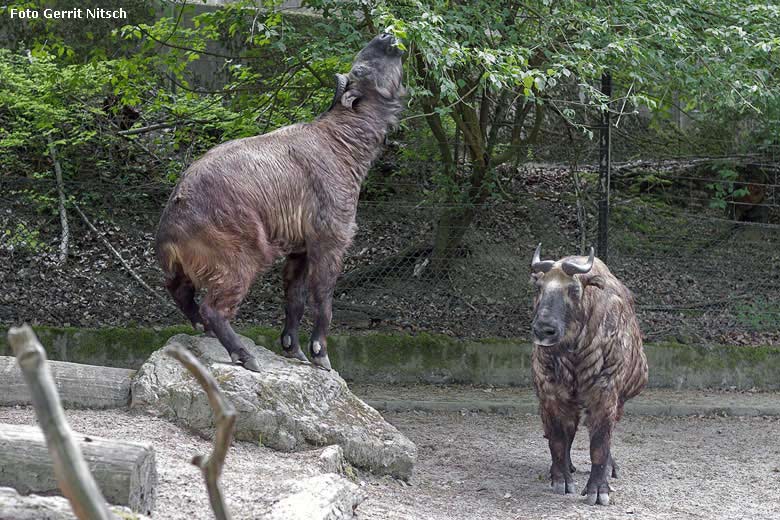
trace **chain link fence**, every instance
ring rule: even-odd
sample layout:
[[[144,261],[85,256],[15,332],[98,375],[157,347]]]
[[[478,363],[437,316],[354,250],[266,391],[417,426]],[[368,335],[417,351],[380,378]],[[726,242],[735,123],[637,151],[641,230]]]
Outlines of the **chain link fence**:
[[[587,157],[579,166],[532,163],[499,170],[495,180],[495,197],[480,205],[430,203],[423,184],[390,176],[375,178],[359,205],[357,237],[347,256],[334,300],[334,331],[356,333],[377,330],[442,333],[458,337],[528,338],[531,318],[530,256],[540,241],[545,259],[583,252],[596,243],[599,190],[597,164]],[[755,154],[717,158],[683,157],[618,161],[613,164],[610,196],[608,265],[633,292],[646,340],[756,345],[780,343],[780,148],[774,146]],[[45,252],[24,256],[18,241],[35,240],[57,247],[58,225],[56,213],[45,218],[42,228],[21,210],[27,193],[45,193],[53,188],[48,179],[4,179],[3,183],[0,248],[0,278],[10,290],[0,301],[2,320],[85,326],[180,323],[184,319],[138,287],[96,237],[76,220],[70,265],[56,269]],[[106,194],[83,209],[141,277],[163,294],[152,250],[154,228],[169,188],[158,184],[141,183],[119,190],[107,180],[105,187],[70,182],[65,186],[71,194],[87,189]],[[238,315],[238,324],[280,325],[284,314],[279,264],[258,280]],[[448,234],[463,237],[444,259],[435,257],[442,217],[465,216],[462,222],[450,218]],[[127,204],[122,197],[144,196],[145,203]],[[630,147],[616,139],[615,149]]]

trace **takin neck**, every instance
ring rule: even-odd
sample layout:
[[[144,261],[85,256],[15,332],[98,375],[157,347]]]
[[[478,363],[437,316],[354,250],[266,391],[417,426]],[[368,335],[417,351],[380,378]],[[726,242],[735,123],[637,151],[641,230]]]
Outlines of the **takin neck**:
[[[347,173],[359,188],[366,176],[369,168],[381,151],[389,128],[397,122],[397,116],[401,109],[401,101],[362,99],[351,109],[338,105],[321,115],[313,122],[327,137],[337,156],[343,157]]]

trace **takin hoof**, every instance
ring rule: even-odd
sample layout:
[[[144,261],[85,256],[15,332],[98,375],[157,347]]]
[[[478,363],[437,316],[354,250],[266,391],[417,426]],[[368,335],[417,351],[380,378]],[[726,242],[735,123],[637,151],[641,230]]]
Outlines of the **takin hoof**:
[[[330,371],[332,369],[331,364],[326,353],[325,355],[317,356],[312,358],[312,363],[319,368]]]
[[[297,359],[304,362],[309,362],[305,355],[302,351],[300,347],[297,347],[288,349],[283,347],[282,355],[287,358],[293,359]]]
[[[328,357],[327,352],[320,343],[319,341],[313,341],[310,345],[310,351],[312,363],[319,368],[327,370],[332,370],[331,364]]]
[[[248,370],[255,372],[261,372],[261,367],[253,355],[247,354],[242,361],[239,353],[231,353],[230,356],[233,363],[241,365]]]
[[[567,494],[576,494],[577,491],[575,482],[572,480],[565,481],[561,480],[559,481],[553,481],[551,484],[552,490],[554,494],[564,495]]]
[[[600,504],[598,505],[608,506],[610,502],[610,498],[609,493],[610,489],[608,483],[604,482],[599,484],[589,481],[582,493],[582,495],[586,497],[585,502],[589,505],[593,505]]]

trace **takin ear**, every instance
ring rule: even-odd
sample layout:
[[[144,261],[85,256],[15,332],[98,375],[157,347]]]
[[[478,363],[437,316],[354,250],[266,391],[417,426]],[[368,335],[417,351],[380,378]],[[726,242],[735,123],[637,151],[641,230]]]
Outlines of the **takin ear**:
[[[353,104],[362,97],[362,93],[358,90],[353,88],[351,88],[344,93],[341,98],[341,104],[345,107],[351,109],[353,108]]]
[[[581,277],[581,281],[584,287],[589,286],[593,286],[599,289],[604,289],[605,284],[605,280],[602,276],[593,274],[595,275],[585,275]]]

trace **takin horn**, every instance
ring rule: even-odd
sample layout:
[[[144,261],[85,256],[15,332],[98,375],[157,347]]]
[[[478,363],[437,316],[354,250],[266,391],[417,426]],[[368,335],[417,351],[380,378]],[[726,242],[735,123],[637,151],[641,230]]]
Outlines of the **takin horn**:
[[[532,260],[531,267],[534,272],[540,272],[545,273],[550,270],[553,266],[555,262],[551,260],[547,260],[543,261],[540,259],[541,243],[539,243],[536,249]]]
[[[339,102],[346,89],[348,82],[348,78],[345,74],[335,73],[336,83],[336,87],[333,100],[328,110],[329,111]]]
[[[590,253],[588,259],[585,264],[578,263],[571,261],[564,261],[562,264],[562,269],[567,275],[572,276],[576,274],[581,274],[588,273],[592,268],[594,263],[595,253],[594,248],[590,247]]]

